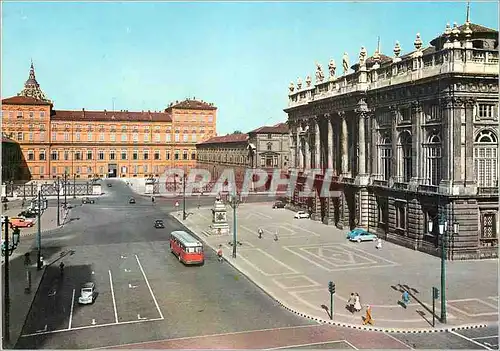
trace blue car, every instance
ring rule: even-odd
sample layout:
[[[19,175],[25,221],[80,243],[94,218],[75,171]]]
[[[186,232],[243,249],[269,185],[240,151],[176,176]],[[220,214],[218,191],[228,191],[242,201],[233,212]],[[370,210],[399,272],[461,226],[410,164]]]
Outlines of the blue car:
[[[351,241],[359,242],[366,241],[373,241],[377,240],[377,236],[374,234],[372,234],[363,229],[359,228],[351,231],[347,234],[347,238]]]

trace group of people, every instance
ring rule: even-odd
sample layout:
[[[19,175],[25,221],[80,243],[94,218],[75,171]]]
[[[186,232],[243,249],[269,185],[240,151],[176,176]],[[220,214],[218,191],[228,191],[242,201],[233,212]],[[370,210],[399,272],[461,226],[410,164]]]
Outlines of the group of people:
[[[361,311],[362,307],[360,301],[360,297],[358,293],[356,292],[357,293],[352,292],[347,302],[349,312],[353,313]]]

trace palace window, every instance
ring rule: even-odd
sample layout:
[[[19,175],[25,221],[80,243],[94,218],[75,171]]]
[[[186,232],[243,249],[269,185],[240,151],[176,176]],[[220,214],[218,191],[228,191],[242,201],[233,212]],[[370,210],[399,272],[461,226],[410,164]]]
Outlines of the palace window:
[[[272,134],[268,133],[270,134],[267,134],[267,138],[270,139],[272,139]]]
[[[183,140],[184,142],[188,142],[188,138],[190,136],[187,134],[183,134]]]
[[[175,133],[175,142],[179,142],[180,141],[180,137],[179,133],[181,132],[177,131]]]
[[[87,150],[87,160],[92,160],[93,156],[93,154],[92,150]]]
[[[105,140],[105,138],[104,133],[100,133],[99,136],[99,141],[101,141],[101,142]]]
[[[159,134],[155,134],[155,142],[159,143],[161,140],[161,135]]]
[[[92,168],[93,167],[89,166],[87,168],[87,173],[90,174],[92,173]]]
[[[99,174],[101,174],[101,176],[104,172],[104,168],[105,167],[101,166],[99,168]]]
[[[495,105],[493,104],[484,104],[482,103],[478,105],[478,115],[479,119],[493,119],[495,115]]]
[[[168,133],[166,135],[166,142],[171,142],[171,135],[172,134]]]
[[[395,203],[396,211],[396,227],[399,229],[406,229],[406,204],[401,202],[397,202]]]
[[[476,179],[479,187],[496,187],[498,184],[498,166],[497,162],[498,154],[498,148],[497,137],[492,131],[484,130],[479,133],[475,139],[474,152],[474,162]]]
[[[34,117],[34,112],[29,111],[31,112],[29,112],[29,117],[32,118]]]
[[[17,113],[17,118],[22,118],[23,117],[23,113],[20,111],[18,112]]]
[[[155,150],[154,153],[154,159],[156,160],[160,160],[160,152],[159,150]]]
[[[113,133],[111,133],[110,136],[110,141],[112,142],[116,142],[116,135]]]
[[[143,167],[144,171],[144,174],[148,173],[148,165],[144,165]]]
[[[79,141],[80,141],[80,132],[76,132],[76,140]]]
[[[493,211],[484,211],[481,215],[481,227],[480,246],[497,246],[497,213]]]
[[[39,160],[41,161],[45,161],[46,159],[45,150],[41,150],[39,153]]]
[[[121,129],[122,132],[126,132],[127,130],[127,128],[124,124]]]
[[[92,141],[93,139],[93,137],[92,132],[88,132],[87,135],[87,137],[88,141]]]
[[[80,166],[76,166],[76,173],[79,174],[80,172]]]
[[[127,152],[126,150],[122,150],[121,153],[121,160],[127,160]]]
[[[412,176],[412,138],[409,132],[405,131],[400,136],[400,144],[398,150],[400,152],[399,173],[399,177],[401,177],[402,181],[407,183],[411,180]]]
[[[18,132],[17,135],[17,140],[19,141],[23,141],[23,134],[22,132]]]
[[[192,141],[196,142],[197,138],[197,136],[195,132],[195,130],[192,134],[192,138],[191,136]]]
[[[148,160],[149,158],[149,150],[145,149],[143,151],[143,158],[144,160]]]
[[[33,150],[29,150],[28,153],[28,161],[34,161],[35,157],[34,156],[34,152]]]
[[[267,149],[268,151],[272,151],[272,143],[270,142],[268,143],[267,144]]]
[[[133,150],[132,159],[133,160],[138,160],[138,150]]]
[[[179,151],[176,150],[175,152],[174,159],[175,160],[179,160]]]
[[[42,111],[40,113],[40,118],[44,118],[45,117],[45,113],[46,112]]]
[[[69,134],[70,133],[66,132],[64,134],[64,141],[69,141]]]
[[[390,137],[387,136],[383,137],[379,146],[380,157],[379,160],[379,174],[381,174],[384,180],[388,180],[391,176],[392,156],[392,143]]]
[[[213,122],[213,116],[208,116],[208,122]]]
[[[110,127],[110,131],[112,132],[116,132],[116,126],[115,125],[111,125]]]
[[[45,140],[45,132],[40,132],[40,141],[44,142]]]
[[[440,135],[436,132],[432,132],[428,138],[428,142],[424,147],[427,167],[426,172],[426,177],[429,181],[429,184],[432,185],[437,186],[441,180],[441,150],[442,144]]]
[[[377,199],[378,211],[378,228],[382,229],[387,230],[389,221],[388,218],[389,213],[388,208],[388,203],[386,199],[379,198]]]
[[[103,150],[99,150],[98,153],[98,159],[100,160],[104,160],[104,152]],[[102,171],[101,172],[102,174]]]
[[[57,137],[57,133],[56,132],[52,132],[51,135],[51,141],[56,141]]]
[[[191,160],[196,160],[196,153],[192,152],[191,156]]]
[[[81,160],[81,156],[80,151],[75,151],[74,154],[74,159],[77,160]]]
[[[170,160],[170,151],[166,151],[166,160]]]
[[[149,133],[144,133],[144,142],[149,142],[150,138],[149,140]]]
[[[29,141],[32,142],[34,139],[34,133],[30,132],[28,136]]]
[[[109,154],[109,158],[110,160],[114,160],[116,159],[116,155],[115,150],[110,150]]]
[[[139,172],[139,167],[138,165],[134,165],[133,168],[133,172],[134,174],[138,174]]]
[[[188,160],[188,154],[187,150],[184,150],[183,153],[183,160]]]
[[[69,151],[64,151],[64,160],[67,161],[69,160]]]
[[[65,170],[65,174],[69,174],[70,172],[70,167],[69,166],[65,166],[64,168]]]
[[[58,160],[58,151],[54,150],[51,153],[51,160]]]
[[[123,133],[121,136],[121,140],[122,142],[126,142],[127,140],[127,135]]]

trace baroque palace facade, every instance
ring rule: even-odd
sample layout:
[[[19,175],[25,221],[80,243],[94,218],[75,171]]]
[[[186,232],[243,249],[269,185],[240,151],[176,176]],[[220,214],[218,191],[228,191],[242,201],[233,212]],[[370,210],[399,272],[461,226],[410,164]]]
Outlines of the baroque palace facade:
[[[498,31],[471,23],[468,15],[464,25],[447,25],[444,32],[424,47],[419,33],[414,42],[415,50],[405,55],[397,41],[392,58],[382,54],[378,48],[373,56],[368,57],[365,49],[361,48],[358,62],[349,69],[347,53],[343,58],[343,74],[337,78],[334,59],[328,65],[329,77],[325,79],[321,65],[317,65],[315,85],[307,76],[304,86],[300,79],[289,87],[289,104],[285,111],[288,115],[292,153],[292,165],[299,173],[299,182],[291,202],[295,207],[310,210],[314,219],[343,228],[362,227],[384,239],[413,249],[439,255],[442,242],[448,247],[448,259],[497,258],[499,217],[498,208],[498,93],[499,66],[498,57]],[[305,175],[314,173],[313,169],[320,169],[315,176],[316,197],[303,199],[298,192],[304,187]],[[321,197],[320,190],[326,180],[330,189],[339,191],[341,197]],[[446,222],[445,236],[440,234],[439,224]]]
[[[206,169],[210,172],[212,181],[215,182],[222,174],[225,169],[230,169],[234,170],[236,186],[238,191],[241,191],[246,171],[250,169],[258,168],[267,172],[270,176],[276,168],[284,171],[285,175],[288,169],[290,156],[289,141],[289,129],[287,123],[279,123],[272,126],[264,126],[251,131],[246,134],[232,134],[224,136],[217,136],[197,144],[197,164],[199,168]],[[270,185],[269,183],[259,188],[248,189],[254,191],[263,190]]]
[[[166,167],[187,168],[196,166],[196,143],[211,138],[216,132],[216,108],[213,104],[193,99],[172,103],[162,112],[144,111],[140,112],[118,111],[55,110],[51,101],[46,97],[36,79],[34,67],[32,63],[24,89],[16,96],[2,100],[2,131],[20,144],[32,179],[52,179],[65,173],[76,178],[115,177],[158,177]]]

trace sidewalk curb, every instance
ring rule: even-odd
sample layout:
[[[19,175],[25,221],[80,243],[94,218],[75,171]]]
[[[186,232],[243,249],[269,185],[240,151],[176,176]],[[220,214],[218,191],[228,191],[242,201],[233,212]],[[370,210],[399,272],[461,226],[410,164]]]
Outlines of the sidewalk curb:
[[[496,323],[487,323],[468,324],[439,328],[386,328],[370,327],[348,323],[338,322],[323,319],[311,316],[300,312],[289,307],[276,298],[249,277],[248,273],[235,266],[231,261],[224,259],[224,260],[269,296],[277,303],[286,310],[304,318],[323,324],[327,324],[341,327],[367,331],[389,333],[409,334],[436,333],[449,332],[462,330],[484,328]],[[216,252],[216,250],[209,245],[203,238],[203,236],[193,230],[174,214],[178,211],[168,212],[175,220],[188,229],[201,241],[205,243],[212,251]]]

